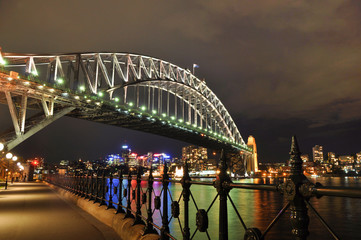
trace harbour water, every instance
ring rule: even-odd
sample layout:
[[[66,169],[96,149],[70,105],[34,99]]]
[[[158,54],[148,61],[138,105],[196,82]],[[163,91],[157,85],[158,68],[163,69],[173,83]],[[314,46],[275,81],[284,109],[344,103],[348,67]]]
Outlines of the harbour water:
[[[314,198],[309,201],[329,225],[341,239],[361,239],[361,203],[360,199],[356,199],[336,197],[321,197],[320,199]],[[274,192],[255,190],[234,189],[229,193],[247,227],[257,227],[263,232],[269,224],[286,203],[280,193]],[[213,186],[192,185],[191,190],[198,208],[207,210],[210,205],[217,194],[216,190]],[[289,217],[289,212],[286,212],[280,219],[267,235],[265,239],[292,239]],[[357,187],[361,187],[361,179],[356,177],[320,177],[309,179],[313,182],[319,182],[326,186]],[[243,239],[244,233],[243,227],[230,202],[228,200],[228,213],[229,239]],[[309,239],[333,239],[332,237],[313,213],[309,210],[310,223],[309,228],[310,234]],[[211,239],[218,239],[218,231],[219,199],[217,199],[208,214],[209,223],[208,232]],[[169,188],[171,195],[168,202],[169,208],[169,217],[171,211],[170,207],[172,199],[177,202],[181,194],[182,188],[180,184],[169,183]],[[178,220],[173,218],[169,225],[171,234],[178,239],[182,239],[182,236]],[[190,220],[191,236],[196,229],[196,223],[195,221],[197,209],[194,203],[190,202]],[[265,183],[273,183],[273,179],[243,179],[235,182],[264,184]],[[161,226],[161,216],[160,211],[156,210],[153,217],[156,224]],[[160,182],[154,182],[154,191],[157,196],[161,193],[162,186]],[[193,239],[207,239],[206,233],[197,232]],[[181,210],[179,220],[183,225],[183,198],[179,201]],[[147,186],[147,182],[143,181],[141,185],[145,193]],[[142,205],[142,212],[146,217],[146,207]],[[118,186],[118,180],[114,178],[114,185]],[[131,185],[135,188],[137,182],[133,181]],[[135,201],[132,201],[132,207],[135,211]],[[124,187],[127,187],[127,181],[123,180]],[[126,206],[126,199],[122,199],[122,203]],[[113,201],[117,202],[119,200],[114,196]],[[206,181],[212,181],[209,179],[203,179]]]

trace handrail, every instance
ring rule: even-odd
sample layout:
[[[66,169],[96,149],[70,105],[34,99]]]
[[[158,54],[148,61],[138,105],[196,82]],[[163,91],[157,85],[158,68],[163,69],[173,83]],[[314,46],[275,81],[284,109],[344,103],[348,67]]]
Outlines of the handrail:
[[[95,172],[89,172],[85,175],[81,174],[74,176],[65,176],[53,175],[49,177],[50,182],[76,194],[103,205],[107,205],[108,209],[117,206],[116,213],[125,213],[125,218],[134,218],[134,224],[145,224],[144,234],[159,233],[162,240],[175,239],[168,226],[172,219],[177,220],[184,240],[190,240],[200,232],[204,232],[207,238],[211,239],[208,229],[208,213],[219,198],[219,240],[228,240],[228,218],[227,201],[229,201],[245,232],[244,239],[248,240],[255,239],[262,240],[287,210],[291,213],[290,220],[292,228],[292,235],[298,239],[307,239],[309,222],[308,209],[311,210],[334,239],[339,239],[336,234],[312,205],[309,200],[314,197],[328,196],[333,197],[361,198],[361,188],[338,187],[324,186],[318,183],[313,184],[303,175],[301,159],[296,139],[294,137],[291,148],[291,175],[283,183],[275,184],[233,183],[227,173],[227,160],[223,154],[220,161],[220,172],[214,181],[198,181],[190,178],[187,161],[184,166],[184,175],[181,180],[170,179],[167,173],[168,169],[165,164],[163,178],[153,179],[152,168],[149,169],[149,178],[141,177],[143,170],[140,166],[135,177],[129,169],[127,176],[123,174],[123,169],[119,170],[117,178],[111,172],[108,178],[104,170]],[[257,228],[247,227],[230,193],[234,189],[259,190],[278,192],[283,195],[286,201],[285,205],[267,226],[263,232]],[[216,188],[217,194],[207,209],[199,209],[197,202],[191,191],[191,185],[198,185]],[[197,211],[196,218],[196,229],[190,233],[189,219],[190,205],[192,203]],[[168,188],[169,183],[182,185],[182,191],[179,197],[172,196]],[[161,218],[161,226],[156,224],[153,220],[154,211],[159,211]],[[161,192],[157,195],[153,188],[153,182],[161,182]],[[141,181],[146,181],[149,187],[144,191],[141,186]],[[147,211],[147,216],[143,216],[141,210],[144,205]],[[114,185],[114,179],[119,179],[118,185]],[[136,181],[136,186],[132,187],[131,181]],[[129,180],[126,187],[123,180]],[[183,211],[180,211],[181,199],[182,203]],[[182,223],[180,219],[181,212],[183,214]],[[127,202],[124,207],[122,200]],[[169,202],[171,211],[167,208]],[[116,196],[117,202],[112,199]]]

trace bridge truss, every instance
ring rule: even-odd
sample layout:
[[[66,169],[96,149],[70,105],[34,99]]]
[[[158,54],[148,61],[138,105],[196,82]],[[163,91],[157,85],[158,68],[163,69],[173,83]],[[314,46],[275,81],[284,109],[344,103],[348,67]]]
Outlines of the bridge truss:
[[[162,60],[146,56],[124,53],[83,53],[48,55],[14,54],[0,52],[0,66],[2,66],[0,78],[0,102],[8,104],[14,125],[14,130],[2,135],[0,140],[5,141],[8,149],[12,148],[47,125],[64,115],[157,134],[216,149],[221,148],[235,152],[239,151],[250,152],[230,114],[218,98],[209,88],[204,81],[197,78],[188,70]],[[40,114],[26,120],[26,110],[30,109],[43,109],[44,114]]]

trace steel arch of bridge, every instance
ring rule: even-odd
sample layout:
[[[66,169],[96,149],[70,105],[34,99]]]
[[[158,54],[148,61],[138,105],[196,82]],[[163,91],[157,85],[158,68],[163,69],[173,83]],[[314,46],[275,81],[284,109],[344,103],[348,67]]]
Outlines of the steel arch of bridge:
[[[99,109],[103,109],[105,105],[114,105],[114,110],[125,113],[130,113],[136,108],[140,114],[144,114],[152,121],[157,120],[170,122],[181,129],[195,131],[208,136],[216,141],[229,144],[236,149],[249,151],[234,121],[222,103],[203,81],[194,76],[189,70],[181,68],[171,63],[152,57],[126,53],[84,53],[49,55],[39,55],[3,53],[1,61],[6,62],[5,70],[19,72],[28,82],[38,84],[37,89],[52,87],[53,93],[46,92],[48,100],[44,100],[43,93],[38,94],[42,101],[42,105],[46,114],[48,110],[47,106],[53,106],[54,102],[64,105],[76,107],[79,111],[67,112],[68,115],[90,120],[105,117],[98,114]],[[12,98],[7,91],[6,95],[8,103]],[[112,123],[116,122],[113,118]]]

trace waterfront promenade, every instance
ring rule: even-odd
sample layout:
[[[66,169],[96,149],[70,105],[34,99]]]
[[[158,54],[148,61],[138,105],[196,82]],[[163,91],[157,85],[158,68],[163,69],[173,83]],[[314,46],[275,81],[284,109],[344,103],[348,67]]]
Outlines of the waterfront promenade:
[[[120,239],[116,233],[110,228],[79,208],[74,206],[63,199],[57,194],[47,185],[43,183],[14,183],[8,187],[8,190],[0,190],[0,239],[7,240],[36,240],[48,239],[57,240],[68,240],[77,239],[98,240],[107,239],[116,240]]]

